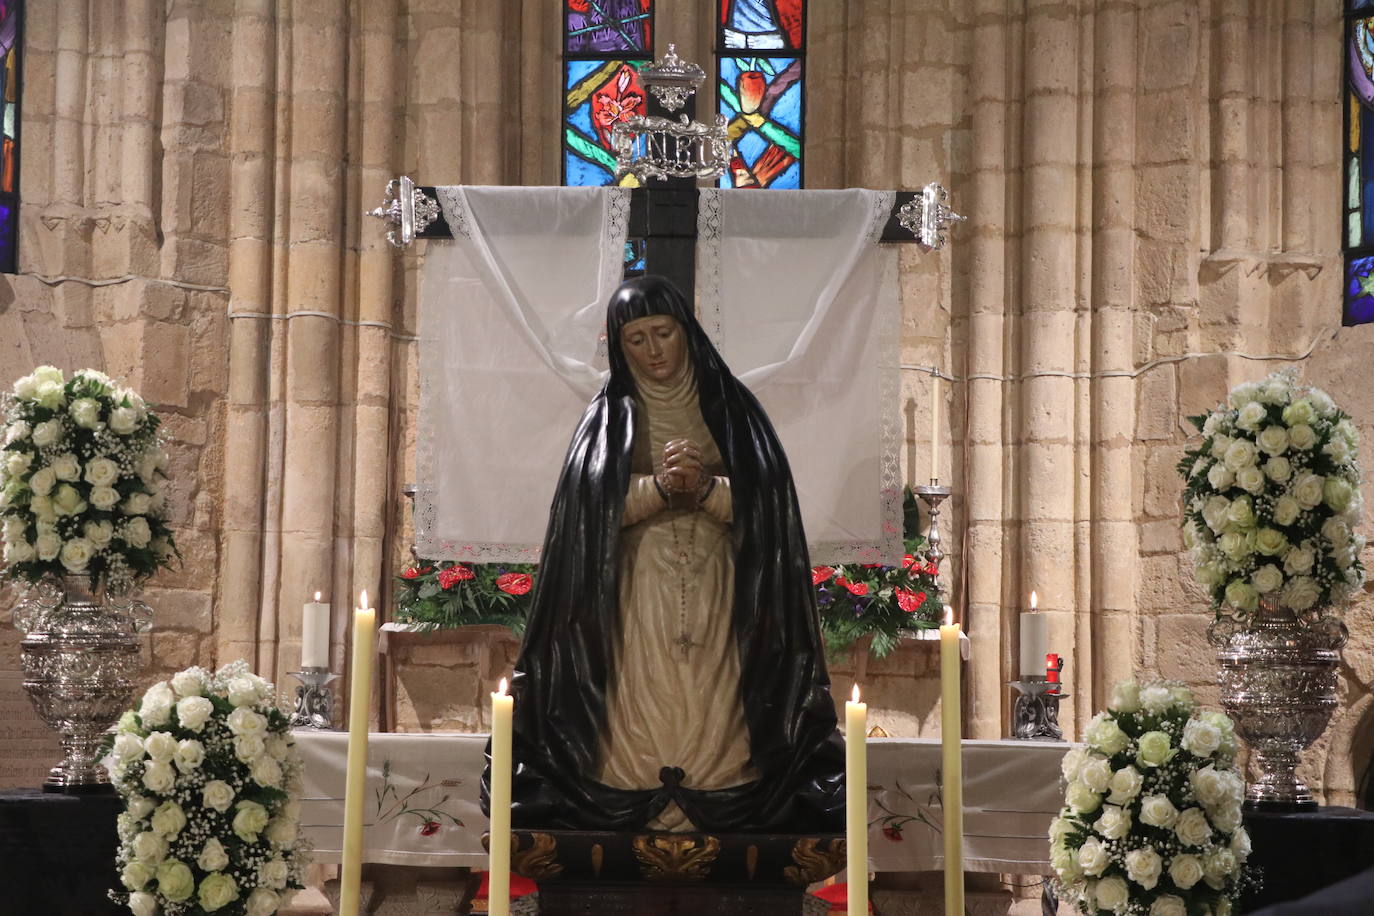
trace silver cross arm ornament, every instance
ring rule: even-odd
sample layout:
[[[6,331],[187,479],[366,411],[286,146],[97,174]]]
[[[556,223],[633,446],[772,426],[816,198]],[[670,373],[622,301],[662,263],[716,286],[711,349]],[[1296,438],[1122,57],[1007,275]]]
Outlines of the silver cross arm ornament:
[[[928,250],[940,250],[947,241],[945,231],[953,222],[964,221],[967,217],[956,213],[947,205],[948,191],[937,182],[931,182],[924,187],[919,195],[906,203],[898,210],[898,223],[915,237],[921,246]]]
[[[366,213],[391,227],[387,233],[387,240],[396,248],[406,248],[432,223],[438,218],[440,212],[438,202],[427,195],[406,175],[388,182],[382,205]]]

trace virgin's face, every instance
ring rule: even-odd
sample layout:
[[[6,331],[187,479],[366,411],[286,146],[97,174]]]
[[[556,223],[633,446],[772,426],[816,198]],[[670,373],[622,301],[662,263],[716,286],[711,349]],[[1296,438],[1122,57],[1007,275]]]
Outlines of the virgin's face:
[[[669,315],[652,315],[629,322],[621,329],[621,346],[627,357],[642,374],[657,381],[665,381],[675,376],[680,369],[685,358],[685,336],[679,323]]]

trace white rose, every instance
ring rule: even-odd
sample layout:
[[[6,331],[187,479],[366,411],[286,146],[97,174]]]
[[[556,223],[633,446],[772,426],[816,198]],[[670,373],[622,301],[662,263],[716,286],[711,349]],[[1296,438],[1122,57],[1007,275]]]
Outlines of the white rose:
[[[168,851],[168,843],[164,838],[153,832],[144,832],[135,837],[132,843],[132,851],[135,858],[146,865],[157,865],[166,858]]]
[[[1114,687],[1109,708],[1117,712],[1134,713],[1140,709],[1140,686],[1134,679],[1117,683]]]
[[[1087,814],[1097,810],[1101,803],[1101,795],[1080,782],[1072,782],[1066,791],[1066,802],[1077,814]]]
[[[1223,555],[1233,561],[1239,561],[1248,556],[1252,551],[1252,539],[1240,531],[1228,531],[1218,539],[1217,546]]]
[[[76,573],[84,571],[94,556],[94,546],[84,538],[75,538],[64,543],[60,556],[60,560],[67,572]]]
[[[1243,826],[1239,826],[1231,833],[1230,848],[1239,862],[1243,863],[1247,860],[1252,850],[1251,840],[1247,830]]]
[[[212,780],[205,785],[202,794],[202,800],[204,805],[222,813],[228,811],[233,803],[235,796],[233,788],[221,780]]]
[[[1279,483],[1285,482],[1291,477],[1292,471],[1291,464],[1287,458],[1280,456],[1276,456],[1265,462],[1264,469],[1266,475],[1272,480]]]
[[[148,689],[142,699],[139,715],[145,727],[154,727],[163,725],[169,721],[174,698],[170,687],[164,682],[159,682]]]
[[[112,487],[119,478],[119,467],[117,463],[107,458],[100,457],[93,459],[87,463],[84,475],[85,481],[95,487]]]
[[[1235,579],[1228,584],[1225,590],[1225,601],[1237,610],[1246,611],[1253,610],[1258,604],[1258,591],[1243,579]]]
[[[294,818],[284,817],[273,818],[269,824],[265,834],[270,843],[280,848],[288,847],[295,843],[298,835],[299,824]]]
[[[267,721],[265,717],[248,707],[240,707],[233,710],[227,718],[227,724],[234,735],[261,735],[266,731]]]
[[[1321,535],[1325,538],[1334,546],[1343,547],[1349,543],[1351,538],[1351,530],[1344,520],[1333,516],[1324,522],[1321,529]]]
[[[259,879],[264,887],[276,889],[281,889],[285,887],[289,877],[289,867],[285,861],[278,857],[263,863],[259,868]]]
[[[1172,703],[1172,694],[1167,686],[1159,684],[1150,684],[1140,690],[1140,704],[1148,712],[1157,714],[1168,708]]]
[[[1108,800],[1111,804],[1123,805],[1134,799],[1140,792],[1143,782],[1143,778],[1140,772],[1133,766],[1129,764],[1114,772],[1110,784],[1110,793]]]
[[[145,517],[139,516],[127,520],[120,528],[120,537],[124,542],[137,549],[141,549],[147,546],[151,539],[151,530]]]
[[[52,460],[51,466],[57,480],[71,482],[79,480],[81,476],[81,466],[74,454],[66,453]]]
[[[1235,483],[1242,489],[1252,494],[1257,494],[1264,490],[1267,482],[1265,474],[1259,467],[1252,466],[1241,469],[1236,475]]]
[[[1291,398],[1293,391],[1292,383],[1284,376],[1276,373],[1270,375],[1260,383],[1257,398],[1265,403],[1274,404],[1283,403]]]
[[[175,773],[170,764],[166,762],[150,761],[145,767],[142,779],[142,784],[151,791],[158,793],[167,793],[175,783]]]
[[[118,492],[111,487],[97,486],[92,488],[89,502],[97,509],[103,511],[111,511],[118,503],[120,498]]]
[[[175,758],[175,763],[180,772],[187,773],[200,767],[205,757],[204,745],[199,741],[192,739],[184,739],[179,742]]]
[[[38,556],[34,546],[25,541],[14,541],[6,543],[3,554],[6,564],[14,564],[31,562]]]
[[[137,428],[139,421],[139,412],[131,408],[117,407],[110,413],[109,428],[114,432],[121,435],[127,435]]]
[[[1212,444],[1209,452],[1212,457],[1219,460],[1223,458],[1226,452],[1233,440],[1229,436],[1217,434],[1212,439]]]
[[[1333,476],[1327,478],[1323,485],[1323,501],[1335,512],[1343,512],[1347,509],[1354,494],[1354,488],[1351,483],[1342,478]]]
[[[39,559],[46,561],[57,559],[62,549],[62,539],[53,532],[44,532],[39,535],[35,542],[35,548]]]
[[[1124,750],[1129,742],[1129,738],[1125,734],[1114,719],[1100,713],[1089,722],[1085,732],[1085,738],[1088,744],[1110,757]]]
[[[24,519],[16,516],[9,516],[4,519],[3,528],[3,539],[9,542],[17,542],[25,539],[27,532],[27,524]]]
[[[1227,521],[1238,528],[1251,528],[1255,522],[1252,499],[1246,495],[1242,495],[1233,500],[1227,510]]]
[[[1093,825],[1098,834],[1107,839],[1117,840],[1125,837],[1131,828],[1132,820],[1130,812],[1117,805],[1108,804],[1102,807],[1100,816]]]
[[[1274,591],[1283,585],[1284,577],[1278,567],[1272,564],[1266,564],[1258,569],[1252,574],[1251,583],[1257,593],[1263,595]]]
[[[51,498],[54,511],[59,515],[70,516],[78,514],[85,511],[87,504],[75,488],[69,484],[64,483],[57,487]]]
[[[98,370],[88,368],[79,370],[74,373],[74,379],[86,379],[95,382],[101,386],[107,388],[112,387],[113,383],[110,377],[104,373]]]
[[[1292,488],[1291,495],[1303,508],[1311,509],[1322,503],[1324,479],[1321,475],[1307,473],[1297,480]]]
[[[1219,890],[1223,888],[1227,877],[1235,870],[1237,865],[1236,858],[1229,848],[1221,847],[1205,853],[1203,860],[1204,877],[1208,884],[1215,889]]]
[[[1312,449],[1316,442],[1316,434],[1310,426],[1305,424],[1299,424],[1289,428],[1289,439],[1291,446],[1295,449],[1304,451]]]
[[[1171,694],[1173,706],[1189,711],[1195,709],[1197,704],[1195,698],[1191,689],[1184,685],[1180,684],[1172,684],[1169,688]]]
[[[87,521],[83,528],[85,539],[96,549],[102,549],[108,546],[113,535],[113,525],[107,521]]]
[[[128,496],[121,507],[121,511],[127,515],[139,516],[148,514],[150,507],[150,496],[145,493],[133,493]]]
[[[40,526],[39,533],[55,533],[54,526],[58,517],[48,496],[34,495],[30,496],[29,509],[41,525],[45,524],[49,527],[45,529]]]
[[[1328,418],[1337,411],[1333,401],[1327,393],[1320,389],[1313,388],[1308,391],[1307,397],[1318,417]]]
[[[1174,831],[1180,842],[1186,846],[1204,846],[1211,838],[1211,827],[1202,809],[1197,807],[1189,807],[1181,812],[1175,825]]]
[[[55,471],[50,467],[43,467],[36,471],[30,476],[28,484],[31,491],[40,496],[47,496],[52,490],[56,483]]]
[[[1234,724],[1226,714],[1215,710],[1202,711],[1202,716],[1205,721],[1217,728],[1222,737],[1220,751],[1227,756],[1234,755],[1237,749],[1236,739],[1234,729]]]
[[[1078,850],[1078,863],[1084,874],[1093,876],[1100,875],[1110,862],[1110,855],[1108,850],[1098,838],[1089,836]]]
[[[128,904],[132,916],[158,916],[159,908],[156,896],[147,892],[139,891],[130,894]]]
[[[1151,907],[1148,916],[1188,916],[1184,899],[1174,895],[1163,895],[1156,898]]]
[[[1301,505],[1290,495],[1282,495],[1275,503],[1273,511],[1273,520],[1276,525],[1287,526],[1293,524],[1302,509]]]
[[[186,825],[187,819],[181,807],[175,801],[167,801],[158,807],[151,817],[151,825],[153,832],[170,840],[176,837]]]
[[[234,738],[235,757],[244,763],[251,764],[265,754],[265,743],[261,734],[247,734]]]
[[[240,892],[236,882],[232,876],[221,873],[212,873],[204,878],[200,885],[197,896],[200,907],[205,913],[214,912],[221,909],[239,898]]]
[[[1227,448],[1223,460],[1227,467],[1234,471],[1238,471],[1242,468],[1256,464],[1258,456],[1258,451],[1255,445],[1247,439],[1238,438],[1230,443]]]
[[[1280,456],[1286,452],[1289,444],[1289,433],[1284,427],[1277,425],[1270,425],[1263,430],[1257,438],[1257,443],[1260,450],[1269,456]]]
[[[266,888],[260,887],[253,890],[248,899],[246,907],[246,916],[270,916],[277,911],[281,902],[277,892]]]
[[[279,735],[273,735],[268,737],[265,743],[267,753],[273,758],[279,761],[283,761],[287,758],[290,745],[286,739]]]
[[[135,860],[126,864],[121,872],[121,882],[125,888],[131,891],[137,891],[144,887],[153,876],[153,870],[139,861]]]
[[[149,451],[143,455],[139,463],[138,470],[138,474],[141,480],[146,484],[150,484],[154,481],[156,473],[158,469],[158,458],[155,452]]]
[[[1288,540],[1283,533],[1271,528],[1261,528],[1256,534],[1254,547],[1258,552],[1267,556],[1275,556],[1280,555],[1288,548]]]
[[[1343,437],[1338,436],[1334,436],[1322,447],[1322,452],[1332,458],[1332,460],[1338,464],[1345,464],[1350,457],[1351,453],[1350,447],[1348,443]]]
[[[65,391],[62,383],[54,381],[40,381],[37,386],[34,398],[34,402],[40,406],[52,410],[59,408],[65,401]]]
[[[206,841],[196,861],[200,868],[207,872],[215,872],[222,871],[229,863],[228,856],[221,842],[216,838],[212,837]]]
[[[1305,397],[1294,401],[1285,407],[1282,413],[1283,422],[1290,426],[1302,424],[1310,424],[1315,418],[1315,412],[1310,402]]]
[[[61,440],[63,433],[63,428],[60,420],[53,419],[37,424],[34,428],[32,434],[32,441],[40,448],[48,448]]]
[[[6,426],[5,437],[5,446],[25,438],[30,435],[32,429],[29,423],[23,420],[17,420]]]
[[[1210,468],[1207,477],[1209,483],[1215,490],[1223,492],[1232,486],[1235,481],[1235,475],[1233,471],[1220,462]]]
[[[1289,580],[1281,594],[1282,602],[1295,610],[1305,610],[1315,605],[1320,596],[1321,588],[1315,579],[1307,576],[1299,576]]]
[[[1125,863],[1130,880],[1147,890],[1153,889],[1157,885],[1163,866],[1163,862],[1157,852],[1150,848],[1138,848],[1128,852],[1125,858]]]
[[[1215,533],[1219,533],[1225,528],[1230,502],[1225,496],[1215,495],[1208,499],[1202,510],[1204,520],[1210,529]]]
[[[1146,796],[1141,800],[1140,821],[1147,825],[1164,829],[1171,829],[1178,820],[1178,811],[1167,796],[1158,794]]]
[[[170,733],[162,731],[153,731],[144,741],[144,748],[150,758],[160,762],[170,762],[177,752],[177,741]]]
[[[1212,819],[1217,828],[1225,832],[1232,832],[1241,826],[1243,813],[1239,803],[1225,805],[1212,814]]]
[[[1209,757],[1220,747],[1221,737],[1219,730],[1210,724],[1198,718],[1191,718],[1185,725],[1181,746],[1198,757]]]
[[[1260,385],[1256,382],[1247,382],[1236,386],[1230,393],[1229,398],[1232,408],[1240,408],[1259,397]]]
[[[1251,431],[1258,429],[1260,425],[1267,417],[1267,411],[1263,404],[1253,401],[1242,406],[1237,415],[1236,424],[1239,428]]]
[[[1100,793],[1107,791],[1113,772],[1109,761],[1106,757],[1094,756],[1084,763],[1080,770],[1078,779],[1095,792]]]
[[[1284,557],[1284,571],[1292,575],[1304,575],[1311,571],[1315,558],[1314,550],[1299,546],[1294,546]]]
[[[1096,893],[1096,900],[1098,907],[1116,912],[1122,912],[1129,902],[1129,890],[1124,879],[1118,876],[1111,876],[1098,881],[1095,889]]]
[[[5,456],[4,470],[10,477],[17,478],[25,474],[30,468],[33,457],[32,453],[21,451],[11,451]]]
[[[170,683],[173,692],[180,698],[199,696],[203,694],[205,686],[204,677],[199,669],[191,668],[179,672],[171,678]]]
[[[1169,867],[1169,875],[1174,884],[1181,890],[1188,890],[1203,878],[1203,869],[1201,861],[1196,855],[1188,854],[1174,856]]]
[[[239,801],[235,807],[236,812],[232,822],[232,827],[236,835],[246,843],[256,842],[259,834],[268,826],[269,818],[267,811],[261,804],[251,801]]]
[[[1337,422],[1333,430],[1334,433],[1342,438],[1353,448],[1358,447],[1360,440],[1358,431],[1350,419],[1346,418]]]
[[[198,733],[213,712],[213,705],[209,699],[198,696],[189,696],[178,701],[176,707],[178,720],[182,727]]]
[[[155,803],[150,799],[144,796],[138,795],[130,795],[126,804],[127,813],[138,821],[150,815],[155,808]]]
[[[100,407],[98,402],[91,398],[78,398],[69,405],[68,412],[76,424],[81,427],[94,430],[100,428]]]
[[[252,678],[245,676],[232,678],[228,686],[228,696],[231,704],[236,707],[250,706],[257,702],[259,698],[257,686]]]
[[[143,743],[137,734],[122,732],[116,736],[113,746],[113,752],[117,760],[126,763],[136,760],[142,757],[144,753]]]

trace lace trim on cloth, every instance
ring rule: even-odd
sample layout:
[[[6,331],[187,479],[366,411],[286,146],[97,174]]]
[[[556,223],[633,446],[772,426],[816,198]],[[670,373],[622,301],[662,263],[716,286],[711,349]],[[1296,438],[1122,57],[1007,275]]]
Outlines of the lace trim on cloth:
[[[602,239],[600,287],[604,292],[616,289],[624,279],[625,252],[631,197],[629,188],[615,186],[606,189]],[[594,367],[602,371],[609,371],[608,347],[605,327],[603,322],[593,361]]]
[[[720,258],[722,223],[720,190],[716,189],[700,189],[697,228],[698,233],[696,270],[698,291],[698,318],[709,339],[719,352],[723,352],[722,284]]]

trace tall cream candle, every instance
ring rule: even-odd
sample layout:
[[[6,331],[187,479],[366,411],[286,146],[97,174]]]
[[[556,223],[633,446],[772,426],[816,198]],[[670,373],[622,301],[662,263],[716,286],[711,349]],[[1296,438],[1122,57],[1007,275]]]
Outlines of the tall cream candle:
[[[953,622],[953,611],[947,607],[945,622],[940,628],[941,688],[941,740],[942,756],[945,913],[954,916],[964,915],[964,877],[962,861],[963,820],[962,801],[961,712],[960,681],[960,627]]]
[[[349,731],[345,791],[344,829],[340,886],[340,916],[358,916],[360,909],[360,895],[363,841],[363,824],[366,777],[373,652],[376,611],[368,605],[367,592],[363,591],[360,598],[360,606],[355,610],[349,710]]]
[[[301,649],[301,666],[329,668],[330,615],[331,609],[329,604],[321,602],[321,593],[316,591],[313,602],[306,602],[303,607]]]
[[[510,904],[511,807],[513,698],[507,692],[507,680],[502,678],[497,692],[491,693],[491,748],[488,912],[491,916],[509,916]]]
[[[845,704],[847,851],[847,911],[851,914],[868,914],[868,858],[866,722],[866,704],[859,702],[859,686],[854,684],[853,699]]]
[[[931,400],[932,424],[931,447],[931,468],[930,475],[932,480],[938,480],[939,476],[940,426],[940,408],[941,392],[940,379],[936,371],[932,369],[932,396]]]
[[[1045,657],[1048,651],[1048,621],[1046,615],[1037,612],[1037,594],[1032,590],[1030,602],[1030,611],[1021,614],[1019,618],[1020,638],[1020,673],[1022,677],[1044,677],[1046,673],[1046,664]]]

